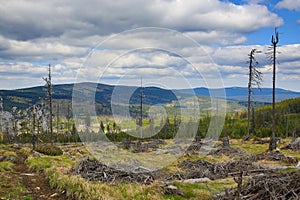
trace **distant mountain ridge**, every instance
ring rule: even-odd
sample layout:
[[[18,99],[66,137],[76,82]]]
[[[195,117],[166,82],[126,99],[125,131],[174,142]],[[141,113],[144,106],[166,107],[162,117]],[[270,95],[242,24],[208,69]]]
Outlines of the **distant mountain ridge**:
[[[240,101],[247,101],[248,95],[248,88],[244,87],[227,87],[229,88],[224,88],[226,94],[226,98],[227,100]],[[253,88],[252,99],[253,101],[270,103],[271,101],[272,103],[272,88],[263,88],[259,89],[257,88]],[[283,89],[279,88],[276,88],[275,93],[276,93],[275,97],[277,102],[282,101],[288,99],[300,97],[300,92],[297,92]],[[197,95],[209,96],[209,91],[219,91],[223,89],[210,89],[202,87],[200,88],[195,88],[194,90]],[[223,96],[218,96],[221,97]]]
[[[144,97],[143,103],[147,105],[164,104],[170,103],[178,98],[183,99],[191,97],[194,93],[200,96],[210,96],[210,92],[213,93],[215,98],[222,98],[225,96],[219,95],[223,89],[210,89],[202,87],[199,88],[189,89],[169,90],[156,87],[143,87],[143,93]],[[36,87],[12,90],[0,90],[0,95],[3,99],[4,109],[9,110],[14,106],[15,106],[21,109],[26,108],[39,102],[47,97],[46,89],[45,86],[38,86]],[[81,95],[84,95],[84,91],[95,91],[95,99],[96,103],[107,106],[110,105],[113,92],[116,87],[125,93],[128,91],[134,91],[130,99],[130,103],[135,104],[139,104],[140,94],[140,88],[131,86],[117,86],[93,83],[79,83],[80,86],[81,84],[84,88]],[[53,85],[53,100],[67,100],[69,103],[72,99],[73,89],[74,84],[63,84],[59,85]],[[226,93],[226,99],[232,101],[242,102],[247,101],[248,89],[243,87],[230,87],[224,89]],[[261,91],[257,89],[253,89],[253,101],[262,102],[271,102],[272,98],[272,88],[262,88]],[[300,97],[300,92],[291,91],[278,88],[276,91],[276,100],[281,101],[287,99]]]

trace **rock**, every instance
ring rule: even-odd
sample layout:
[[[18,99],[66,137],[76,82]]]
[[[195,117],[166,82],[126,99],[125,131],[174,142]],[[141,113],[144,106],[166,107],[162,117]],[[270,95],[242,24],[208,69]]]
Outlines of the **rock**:
[[[164,194],[171,195],[176,195],[183,196],[184,194],[179,188],[173,185],[168,185],[164,187],[163,188]]]
[[[32,150],[33,155],[36,157],[40,157],[44,155],[44,154],[41,153],[34,150]]]
[[[14,162],[18,159],[14,156],[9,156],[5,159],[8,161]]]
[[[6,160],[6,156],[0,156],[0,162],[2,162]]]

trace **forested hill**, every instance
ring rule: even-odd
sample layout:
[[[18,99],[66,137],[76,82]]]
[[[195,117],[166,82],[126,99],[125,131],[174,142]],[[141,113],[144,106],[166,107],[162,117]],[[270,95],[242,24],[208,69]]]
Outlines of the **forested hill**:
[[[242,102],[243,101],[247,101],[248,92],[248,88],[246,87],[227,87],[226,89],[225,87],[226,98],[227,100],[238,101]],[[260,102],[271,103],[272,101],[272,88],[263,88],[259,89],[257,88],[253,88],[252,99],[253,101]],[[275,93],[276,91],[276,100],[277,102],[282,101],[288,99],[300,97],[300,92],[297,92],[283,89],[279,88],[276,88]],[[218,94],[223,89],[213,89],[209,90],[208,88],[201,87],[199,88],[195,88],[194,90],[196,94],[200,95],[209,96],[210,92],[214,92],[214,93]]]
[[[276,113],[276,136],[287,136],[285,137],[291,136],[294,134],[299,134],[300,130],[300,98],[291,99],[285,100],[281,102],[276,103],[275,107]],[[256,109],[254,114],[255,122],[255,127],[257,135],[261,137],[266,137],[270,136],[272,128],[272,105],[268,105]]]
[[[12,107],[16,107],[20,109],[24,109],[41,101],[47,99],[47,91],[46,87],[42,86],[27,88],[23,89],[9,90],[0,90],[0,95],[3,99],[4,110],[11,110]],[[191,96],[191,94],[177,92],[176,95],[170,90],[168,90],[156,87],[144,87],[143,90],[143,102],[145,105],[166,104],[170,103],[174,100],[177,100],[177,97],[182,98],[187,98]],[[95,91],[95,99],[96,103],[105,107],[109,106],[111,102],[111,97],[113,93],[115,86],[102,84],[90,83],[80,83],[79,85],[83,88],[80,94],[84,95],[86,91]],[[53,85],[53,100],[62,100],[70,102],[72,100],[73,88],[74,84],[64,84],[60,85]],[[140,101],[140,87],[120,86],[122,92],[126,93],[126,91],[133,93],[130,99],[130,103],[134,104],[138,104]]]
[[[219,93],[215,91],[220,89],[197,88],[191,89],[171,90],[155,87],[143,87],[143,102],[145,105],[168,104],[175,100],[175,101],[179,98],[183,99],[191,97],[193,95],[193,91],[200,96],[210,96],[210,92],[214,91],[214,95]],[[3,99],[4,110],[11,110],[13,106],[22,109],[23,109],[42,101],[42,100],[47,98],[47,94],[46,87],[42,86],[29,88],[12,90],[0,90],[0,95]],[[111,101],[111,97],[116,86],[93,83],[79,83],[87,90],[92,91],[96,90],[95,95],[95,101],[100,107],[105,109],[109,107]],[[63,84],[59,85],[53,85],[53,100],[59,100],[70,103],[72,99],[73,89],[74,84]],[[235,87],[225,88],[226,96],[227,100],[239,102],[244,102],[247,98],[247,88]],[[270,102],[272,98],[271,89],[263,87],[261,91],[255,89],[253,93],[253,101],[266,102]],[[122,89],[122,92],[130,91],[134,91],[129,102],[133,104],[138,104],[140,100],[140,87],[124,86],[117,86]],[[279,101],[291,98],[300,97],[300,93],[281,89],[276,89],[276,93],[277,101]],[[84,90],[81,94],[84,95]],[[263,106],[263,103],[259,104]]]
[[[285,114],[287,113],[292,114],[292,113],[296,114],[300,114],[300,98],[292,98],[294,99],[289,99],[279,102],[275,104],[275,109],[277,114]],[[256,112],[272,112],[272,104],[269,104],[269,105],[261,107],[256,110]]]

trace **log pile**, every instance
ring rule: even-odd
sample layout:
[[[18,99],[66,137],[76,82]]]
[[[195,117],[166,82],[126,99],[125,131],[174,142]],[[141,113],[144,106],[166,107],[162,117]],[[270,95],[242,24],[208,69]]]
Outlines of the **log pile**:
[[[281,148],[282,150],[285,149],[296,151],[300,151],[300,140],[296,140],[287,145]]]
[[[139,140],[135,141],[131,141],[127,139],[123,139],[120,145],[122,148],[127,149],[132,149],[132,152],[135,153],[146,152],[153,151],[157,150],[160,146],[162,146],[166,144],[163,140],[157,139],[152,140],[148,141],[143,141]]]
[[[231,161],[223,163],[211,163],[207,161],[203,160],[191,161],[187,160],[182,162],[181,166],[185,171],[186,173],[181,176],[185,179],[189,179],[202,178],[206,177],[212,180],[218,179],[225,178],[232,174],[239,172],[240,172],[242,169],[245,176],[253,171],[265,169],[261,166],[253,164],[252,162],[248,160],[244,160],[240,159],[240,160]]]
[[[296,158],[292,157],[287,157],[282,153],[279,151],[269,151],[253,156],[253,161],[264,160],[275,161],[279,161],[289,163],[296,163],[298,162]]]
[[[229,156],[245,156],[246,154],[246,153],[239,149],[230,147],[221,147],[217,149],[210,152],[209,155],[218,156],[224,155]]]
[[[231,189],[227,190],[224,194],[220,195],[220,194],[215,196],[214,199],[219,200],[248,199],[248,200],[265,199],[288,199],[295,200],[300,198],[300,173],[298,170],[297,172],[281,173],[275,173],[257,176],[255,176],[249,181],[240,188],[240,192],[237,192],[238,189]]]
[[[181,163],[181,167],[185,170],[186,173],[181,176],[185,179],[203,178],[206,177],[212,180],[218,179],[226,177],[226,175],[224,171],[220,165],[211,163],[204,160],[201,160],[193,161],[186,160]]]
[[[154,181],[157,176],[156,172],[140,172],[134,173],[136,172],[130,172],[119,170],[115,168],[103,164],[96,160],[87,159],[82,161],[81,162],[77,167],[76,167],[71,170],[72,173],[75,173],[80,175],[85,179],[89,181],[97,181],[113,183],[137,183],[142,184],[149,185]]]
[[[200,142],[196,142],[192,143],[187,149],[187,152],[191,152],[191,153],[195,152],[199,152],[200,151],[202,146],[203,146],[204,143]]]

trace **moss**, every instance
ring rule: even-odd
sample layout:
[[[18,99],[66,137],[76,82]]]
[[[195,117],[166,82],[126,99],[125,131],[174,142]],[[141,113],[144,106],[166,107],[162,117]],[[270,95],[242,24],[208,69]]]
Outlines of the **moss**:
[[[26,164],[30,167],[36,169],[36,170],[41,171],[45,169],[50,168],[52,165],[52,161],[51,157],[30,157],[26,160]]]
[[[45,145],[39,145],[34,148],[35,151],[42,153],[46,155],[55,156],[62,155],[63,153],[63,152],[60,147],[56,146],[52,146],[47,144]]]
[[[0,172],[6,171],[10,171],[10,172],[14,170],[12,170],[12,166],[14,166],[14,164],[12,162],[8,161],[3,161],[5,162],[0,162]]]

